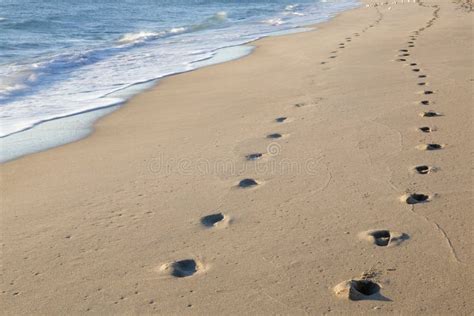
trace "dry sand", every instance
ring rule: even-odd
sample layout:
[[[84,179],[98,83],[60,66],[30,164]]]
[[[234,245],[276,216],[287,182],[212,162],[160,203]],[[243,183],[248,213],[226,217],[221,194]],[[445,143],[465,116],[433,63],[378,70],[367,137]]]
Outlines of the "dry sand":
[[[81,141],[20,159],[2,165],[2,313],[8,315],[35,314],[277,314],[417,314],[473,314],[473,225],[472,144],[473,20],[467,1],[429,0],[417,3],[398,0],[398,4],[363,7],[345,13],[309,32],[256,41],[257,51],[247,58],[168,78],[97,124],[95,134]],[[347,288],[357,278],[373,282],[372,286],[362,283],[361,291],[381,291],[368,297]],[[200,217],[221,212],[225,218],[214,227],[203,227]],[[238,182],[246,178],[257,180],[258,186],[239,189]],[[246,161],[246,154],[264,153],[260,160]],[[443,114],[438,117],[422,117],[420,113],[430,110]],[[442,144],[440,150],[423,150],[423,144]],[[417,174],[413,167],[428,165],[428,174]],[[418,127],[431,127],[432,133],[418,131]],[[280,133],[282,138],[268,139],[271,133]],[[410,201],[429,199],[424,203],[406,204]],[[274,120],[279,117],[288,117],[282,124]],[[173,264],[184,259],[196,260]]]

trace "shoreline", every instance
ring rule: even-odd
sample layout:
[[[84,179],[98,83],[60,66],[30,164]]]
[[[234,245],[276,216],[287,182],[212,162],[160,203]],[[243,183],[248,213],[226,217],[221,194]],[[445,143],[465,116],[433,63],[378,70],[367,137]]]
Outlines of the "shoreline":
[[[374,312],[385,314],[471,314],[474,308],[469,296],[473,256],[470,238],[465,235],[472,222],[472,175],[462,167],[472,165],[472,112],[470,108],[472,59],[472,17],[454,3],[437,0],[361,7],[341,13],[312,31],[257,40],[255,53],[243,58],[173,76],[159,82],[159,86],[134,96],[126,105],[95,122],[93,135],[76,142],[0,164],[3,217],[3,276],[6,281],[2,299],[5,312],[11,314],[266,314],[363,314]],[[371,282],[355,298],[346,287],[361,281]]]
[[[74,143],[93,134],[95,123],[103,117],[115,112],[114,108],[118,109],[125,105],[138,94],[143,93],[150,89],[155,89],[159,82],[168,78],[190,72],[198,70],[202,68],[240,59],[252,54],[255,48],[252,44],[261,40],[267,38],[289,35],[297,33],[313,31],[316,26],[329,21],[338,15],[346,11],[354,9],[354,7],[334,13],[325,20],[284,30],[276,31],[239,45],[227,46],[216,49],[213,56],[190,63],[193,65],[200,65],[195,68],[188,70],[174,73],[149,80],[145,82],[139,82],[119,90],[108,93],[101,97],[114,96],[120,95],[124,91],[134,90],[135,92],[123,94],[123,101],[100,107],[58,117],[35,123],[33,126],[0,137],[0,148],[2,148],[0,155],[0,164],[15,160],[23,157],[29,155],[53,149],[70,143]],[[58,134],[70,118],[76,118],[81,120],[80,126],[89,125],[88,130],[78,133],[73,129],[66,131],[63,136]],[[59,130],[46,133],[43,131],[53,130]],[[143,88],[135,88],[143,85]],[[66,122],[60,121],[66,118]],[[32,147],[29,143],[33,143]]]

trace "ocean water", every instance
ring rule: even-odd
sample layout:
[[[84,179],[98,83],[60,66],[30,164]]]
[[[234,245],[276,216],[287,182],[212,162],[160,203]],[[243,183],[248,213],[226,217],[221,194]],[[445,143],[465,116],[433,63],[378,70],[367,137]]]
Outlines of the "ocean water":
[[[230,54],[227,58],[219,54],[225,48],[236,47],[265,36],[298,29],[303,26],[327,20],[337,13],[358,5],[358,0],[302,0],[297,2],[284,0],[263,1],[229,0],[80,0],[0,0],[0,137],[5,138],[55,119],[120,104],[152,82],[165,76],[202,67],[212,63],[206,61],[218,58],[223,61],[249,52],[243,48]]]

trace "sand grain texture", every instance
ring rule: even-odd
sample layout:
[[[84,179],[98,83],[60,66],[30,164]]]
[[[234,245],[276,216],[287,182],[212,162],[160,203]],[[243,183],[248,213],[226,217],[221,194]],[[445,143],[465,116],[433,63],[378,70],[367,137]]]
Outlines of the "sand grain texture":
[[[362,314],[375,309],[382,314],[472,314],[473,249],[472,240],[472,87],[473,79],[472,14],[455,1],[426,0],[420,4],[400,3],[365,7],[346,12],[310,32],[259,40],[254,54],[243,59],[168,78],[153,89],[134,98],[128,105],[99,122],[91,138],[4,164],[0,168],[2,179],[2,313],[9,315],[32,314],[294,314]],[[351,301],[334,296],[333,286],[372,270],[385,300]],[[358,233],[380,228],[408,234],[409,238],[395,247],[380,247],[358,237]],[[435,194],[431,202],[409,205],[400,201],[401,195],[418,192]],[[233,220],[222,227],[203,227],[201,217],[221,213]],[[437,172],[421,175],[411,170],[418,165],[437,166]],[[417,150],[417,146],[430,143],[444,144],[442,151]],[[253,178],[259,185],[244,189],[236,187],[240,179]],[[418,113],[431,110],[444,113],[441,117],[421,117]],[[177,273],[164,273],[161,268],[178,261]],[[252,162],[244,158],[251,153],[264,153],[263,158]],[[266,137],[275,132],[284,136],[275,140]],[[429,110],[419,101],[430,100]]]

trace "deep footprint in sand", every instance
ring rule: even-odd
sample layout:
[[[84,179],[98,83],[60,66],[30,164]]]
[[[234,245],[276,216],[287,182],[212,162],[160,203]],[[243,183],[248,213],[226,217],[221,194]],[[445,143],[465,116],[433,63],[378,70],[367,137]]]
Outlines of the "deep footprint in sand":
[[[435,93],[434,92],[429,90],[422,92],[426,95],[430,95]]]
[[[373,281],[368,279],[353,279],[344,281],[335,286],[333,290],[336,296],[347,299],[355,301],[360,300],[369,300],[374,298],[379,295],[380,289],[381,289],[380,285]]]
[[[161,267],[161,271],[165,272],[169,274],[174,277],[179,278],[189,277],[204,269],[202,263],[197,260],[193,259],[183,259],[166,264]]]
[[[432,151],[440,150],[444,148],[444,145],[440,144],[430,143],[431,144],[426,144],[420,145],[417,147],[421,150]]]
[[[430,133],[434,130],[432,128],[427,126],[422,126],[424,127],[420,127],[419,130],[424,133]]]
[[[404,62],[407,60],[405,59],[399,58],[401,59],[397,59],[396,61],[400,62]]]
[[[419,75],[418,78],[425,78],[428,76],[424,75]]]
[[[282,135],[278,133],[274,133],[267,135],[267,138],[272,139],[277,139],[282,137]]]
[[[425,82],[421,82],[417,84],[420,86],[424,86],[427,84]]]
[[[408,239],[408,235],[403,233],[393,232],[386,230],[371,230],[360,233],[359,236],[360,238],[368,241],[380,247],[399,245],[403,241]]]
[[[253,161],[257,160],[263,157],[263,154],[261,153],[255,153],[247,155],[246,156],[246,160]]]
[[[238,185],[241,188],[249,188],[254,187],[258,185],[258,182],[255,180],[250,178],[246,178],[246,179],[241,180]]]
[[[201,224],[206,227],[209,228],[217,226],[218,224],[223,222],[225,218],[226,218],[224,214],[220,213],[216,213],[214,214],[208,215],[201,218]]]
[[[427,111],[420,114],[423,117],[437,117],[442,116],[442,114],[437,112],[431,111]]]
[[[409,194],[402,197],[402,201],[403,200],[408,204],[412,205],[416,204],[425,203],[430,201],[430,196],[425,194],[412,193],[414,194]]]
[[[285,122],[287,119],[287,117],[279,117],[275,119],[276,122],[281,123]]]
[[[420,70],[421,69],[415,68],[411,70],[414,72],[419,72]]]
[[[430,103],[430,101],[428,100],[423,100],[419,102],[423,105],[429,105]]]
[[[415,173],[422,175],[424,175],[428,174],[434,170],[432,167],[425,165],[417,165],[419,166],[415,166],[414,169]]]

